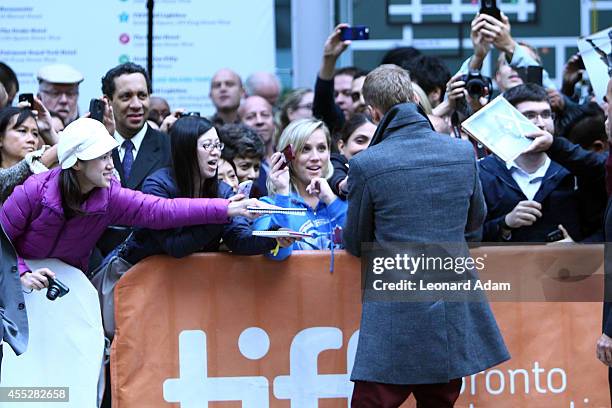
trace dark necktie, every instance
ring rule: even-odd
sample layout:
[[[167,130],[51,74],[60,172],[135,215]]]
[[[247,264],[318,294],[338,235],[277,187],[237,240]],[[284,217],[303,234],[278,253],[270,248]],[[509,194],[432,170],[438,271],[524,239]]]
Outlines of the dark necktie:
[[[132,166],[134,159],[133,153],[134,145],[131,140],[126,140],[121,144],[125,151],[122,163],[124,177],[126,182],[129,179]]]

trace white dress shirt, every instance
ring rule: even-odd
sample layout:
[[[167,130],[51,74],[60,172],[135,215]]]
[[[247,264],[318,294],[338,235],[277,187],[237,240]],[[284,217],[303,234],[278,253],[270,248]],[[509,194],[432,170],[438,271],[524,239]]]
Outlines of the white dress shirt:
[[[534,172],[530,174],[521,169],[515,162],[506,163],[506,167],[510,172],[512,177],[518,185],[528,200],[533,200],[541,185],[543,179],[550,165],[551,161],[547,156],[545,162]]]
[[[134,145],[133,157],[135,161],[145,135],[148,129],[146,121],[143,128],[135,135],[130,139]],[[114,137],[119,144],[118,151],[119,157],[121,162],[123,162],[123,158],[125,155],[125,149],[122,144],[126,139],[116,130],[114,134]]]

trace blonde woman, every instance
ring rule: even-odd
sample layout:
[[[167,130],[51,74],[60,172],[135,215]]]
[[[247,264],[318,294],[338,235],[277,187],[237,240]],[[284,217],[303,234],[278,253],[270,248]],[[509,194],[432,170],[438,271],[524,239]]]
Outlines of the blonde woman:
[[[293,249],[299,250],[310,249],[330,249],[332,245],[331,238],[335,227],[342,227],[345,221],[347,205],[346,201],[337,198],[327,181],[333,174],[333,167],[330,161],[330,133],[322,121],[311,119],[303,119],[291,122],[281,135],[277,148],[279,152],[274,153],[271,158],[271,168],[267,182],[269,196],[261,200],[284,208],[305,208],[305,215],[290,215],[278,214],[263,216],[254,223],[254,230],[266,230],[274,226],[278,226],[300,232],[312,234],[313,238],[305,238],[286,248],[279,248],[270,256],[277,259],[283,259],[290,255]],[[283,168],[282,151],[287,145],[292,145],[295,157],[288,166]]]

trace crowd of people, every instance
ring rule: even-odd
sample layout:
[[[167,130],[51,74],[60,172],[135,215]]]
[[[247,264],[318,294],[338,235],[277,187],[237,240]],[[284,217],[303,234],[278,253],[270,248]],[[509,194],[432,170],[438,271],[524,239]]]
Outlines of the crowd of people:
[[[386,200],[384,190],[366,187],[379,171],[395,180],[380,180],[380,186],[410,190],[414,183],[409,173],[392,176],[382,171],[402,155],[447,155],[457,151],[445,146],[463,138],[461,154],[478,164],[474,172],[455,172],[456,186],[464,182],[483,194],[482,214],[439,232],[438,236],[487,242],[546,242],[557,229],[563,241],[604,242],[604,214],[612,184],[605,176],[609,167],[610,105],[598,104],[591,88],[584,98],[581,58],[574,55],[565,66],[561,87],[557,87],[543,69],[540,83],[531,83],[522,73],[528,68],[543,66],[536,48],[513,39],[509,21],[503,14],[501,20],[484,14],[475,16],[471,26],[473,53],[460,67],[449,67],[440,59],[408,46],[390,50],[373,73],[354,67],[336,67],[338,58],[351,45],[339,35],[345,24],[338,25],[324,44],[321,66],[311,89],[284,90],[274,73],[256,72],[244,80],[230,68],[219,69],[211,78],[209,94],[216,111],[209,119],[169,105],[162,97],[155,96],[146,69],[130,62],[109,69],[102,79],[100,100],[104,105],[104,116],[96,121],[78,110],[79,86],[84,76],[65,63],[42,67],[38,72],[39,89],[31,102],[15,100],[20,86],[12,69],[0,62],[0,224],[15,249],[20,282],[26,291],[45,289],[60,271],[43,268],[31,270],[26,260],[56,258],[92,277],[119,256],[131,265],[158,253],[180,258],[196,252],[228,251],[242,255],[263,255],[281,261],[295,250],[327,250],[346,245],[336,237],[343,228],[348,251],[358,254],[360,243],[380,239],[411,241],[411,236],[391,226],[385,232],[377,223],[378,235],[362,229],[371,219],[356,220]],[[534,139],[532,147],[511,162],[505,162],[461,131],[461,122],[483,108],[497,91],[540,130],[526,137]],[[470,76],[479,76],[484,61],[491,52],[498,52],[495,76],[475,93],[466,86]],[[604,331],[598,345],[598,356],[608,366],[612,365],[612,320],[604,316]],[[254,237],[251,232],[283,229],[309,234],[303,239]],[[7,285],[0,294],[8,320],[18,321],[23,309],[7,306],[22,294],[9,294]],[[17,353],[24,352],[26,340],[16,331],[5,328],[4,339]],[[246,207],[304,209],[303,215],[269,214],[259,216]],[[430,185],[432,200],[447,194],[445,186]],[[433,205],[427,217],[451,217]],[[502,343],[495,358],[498,363],[507,357]],[[368,381],[368,367],[359,365],[361,379]],[[283,151],[290,147],[295,157],[288,164]],[[417,123],[414,134],[396,129]],[[477,187],[462,178],[478,174]],[[423,218],[416,207],[405,218]],[[240,187],[251,182],[250,199]],[[351,206],[362,206],[351,220]],[[401,135],[394,150],[389,139]],[[382,73],[398,80],[380,80]],[[385,90],[378,93],[376,79]],[[365,150],[372,155],[358,159]],[[606,95],[612,97],[612,84]],[[380,155],[380,162],[369,160]]]

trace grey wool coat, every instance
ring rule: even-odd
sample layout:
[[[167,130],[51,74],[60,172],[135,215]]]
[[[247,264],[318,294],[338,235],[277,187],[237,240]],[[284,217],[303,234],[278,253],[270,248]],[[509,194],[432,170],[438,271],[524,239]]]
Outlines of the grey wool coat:
[[[382,245],[390,243],[458,243],[467,256],[468,250],[464,234],[479,230],[485,218],[486,208],[479,180],[474,152],[470,143],[436,133],[422,111],[414,103],[403,103],[395,106],[384,116],[369,147],[349,162],[349,204],[344,237],[346,248],[352,255],[360,256],[363,242],[372,242]],[[359,340],[351,379],[392,384],[420,384],[443,383],[490,368],[510,358],[493,315],[487,302],[452,302],[441,300],[428,302],[370,301],[366,299],[363,304]]]
[[[0,338],[4,340],[14,351],[18,355],[22,354],[26,349],[28,341],[28,321],[24,298],[19,274],[17,266],[16,253],[11,243],[0,225],[0,250],[1,254],[0,263]]]

